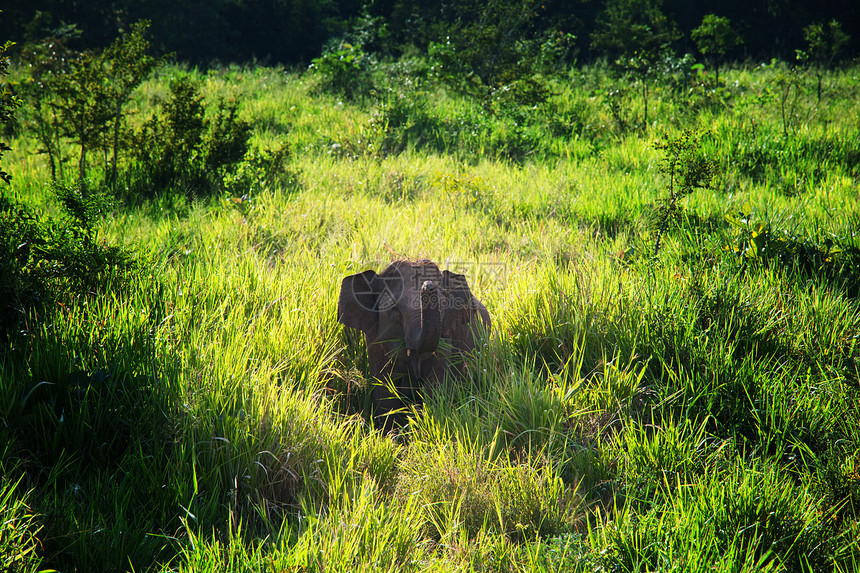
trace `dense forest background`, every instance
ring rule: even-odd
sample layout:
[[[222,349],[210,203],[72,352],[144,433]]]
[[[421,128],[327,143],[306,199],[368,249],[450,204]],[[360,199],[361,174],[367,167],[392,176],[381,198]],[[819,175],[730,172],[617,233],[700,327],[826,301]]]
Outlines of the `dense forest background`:
[[[222,62],[306,65],[336,39],[357,41],[377,54],[396,57],[415,50],[424,51],[431,45],[470,27],[499,28],[514,37],[550,38],[561,33],[572,41],[566,58],[586,61],[606,55],[606,49],[593,40],[607,18],[607,5],[644,4],[628,1],[606,3],[598,0],[492,1],[408,0],[122,0],[10,0],[5,2],[0,22],[0,37],[9,38],[21,45],[47,36],[64,26],[75,25],[81,32],[75,41],[78,49],[102,49],[134,22],[143,18],[153,21],[150,33],[153,50],[162,54],[173,54],[178,60],[200,65]],[[673,29],[674,48],[681,53],[695,53],[697,47],[690,34],[709,13],[730,19],[742,40],[727,56],[733,59],[793,58],[795,50],[804,46],[804,27],[811,23],[838,20],[851,42],[845,53],[856,54],[860,40],[860,4],[854,0],[762,0],[652,1],[643,3],[660,13]]]

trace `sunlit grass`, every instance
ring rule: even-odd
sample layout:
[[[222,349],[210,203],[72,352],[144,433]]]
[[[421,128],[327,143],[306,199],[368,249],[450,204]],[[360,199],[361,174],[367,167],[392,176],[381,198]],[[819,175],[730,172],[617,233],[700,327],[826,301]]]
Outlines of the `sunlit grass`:
[[[473,571],[644,570],[854,570],[860,560],[857,540],[860,493],[857,396],[860,325],[855,269],[827,266],[857,246],[857,170],[838,157],[818,167],[803,152],[808,142],[826,139],[846,154],[853,127],[837,120],[857,110],[834,97],[828,127],[812,118],[785,141],[774,102],[754,108],[772,70],[725,72],[735,104],[701,113],[713,136],[704,146],[719,167],[717,189],[691,194],[655,257],[650,208],[666,189],[654,130],[618,129],[595,89],[599,70],[559,87],[555,109],[594,122],[575,137],[559,137],[521,161],[497,156],[502,130],[461,100],[428,98],[426,112],[440,120],[469,117],[476,134],[453,140],[447,154],[412,140],[402,153],[382,153],[372,120],[379,102],[346,102],[310,92],[306,77],[277,70],[230,69],[199,75],[206,96],[235,97],[256,129],[255,145],[288,145],[295,184],[248,190],[249,197],[162,197],[136,208],[118,207],[100,230],[105,241],[133,246],[145,269],[124,290],[63,301],[0,364],[3,465],[13,477],[3,484],[3,507],[24,525],[20,536],[49,568],[91,570],[265,571],[298,566],[307,570]],[[371,429],[364,341],[336,322],[336,298],[342,277],[401,257],[426,257],[466,272],[472,291],[489,307],[494,331],[470,360],[467,378],[447,381],[408,408],[410,424],[395,438]],[[32,142],[19,139],[9,156],[18,194],[43,205],[45,169],[32,154]],[[750,240],[725,219],[726,214],[767,225],[774,245],[792,244],[780,257],[738,255]],[[652,108],[663,130],[685,126],[681,106],[658,91]],[[146,84],[138,99],[153,102],[181,70],[171,67]],[[755,111],[759,127],[754,135],[745,119]],[[844,251],[821,255],[827,240]]]

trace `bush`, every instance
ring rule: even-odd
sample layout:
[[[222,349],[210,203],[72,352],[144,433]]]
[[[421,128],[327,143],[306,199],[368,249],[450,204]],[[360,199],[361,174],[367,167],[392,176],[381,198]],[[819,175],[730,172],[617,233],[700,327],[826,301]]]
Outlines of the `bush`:
[[[370,93],[374,87],[368,72],[372,63],[370,57],[358,46],[347,43],[341,43],[336,50],[328,51],[320,57],[313,60],[310,69],[319,80],[318,88],[320,92],[330,92],[350,100]]]
[[[28,309],[39,308],[45,287],[42,282],[35,274],[30,272],[33,246],[44,242],[34,214],[22,204],[0,193],[0,343],[9,338],[26,322]]]
[[[220,100],[208,117],[205,103],[197,83],[188,76],[171,83],[169,98],[132,138],[132,147],[135,151],[126,187],[128,194],[150,198],[162,192],[180,190],[189,196],[210,194],[221,188],[225,177],[231,175],[243,160],[248,149],[251,132],[250,124],[238,117],[236,102]]]
[[[78,52],[69,48],[69,44],[80,32],[74,25],[61,27],[39,41],[26,46],[23,61],[29,71],[29,76],[19,87],[27,99],[26,122],[33,127],[42,147],[41,151],[47,154],[53,180],[63,179],[63,165],[73,159],[69,148],[61,143],[64,139],[78,148],[77,177],[80,182],[87,181],[89,156],[101,152],[104,185],[112,187],[116,180],[119,155],[127,153],[120,136],[125,127],[127,106],[136,90],[164,60],[148,56],[149,44],[145,37],[149,22],[140,20],[102,52]]]
[[[57,292],[65,291],[77,295],[100,294],[109,289],[120,292],[136,266],[133,253],[124,247],[107,244],[98,238],[97,221],[113,206],[113,200],[109,195],[102,193],[84,195],[82,188],[79,184],[70,185],[54,184],[52,190],[66,215],[59,220],[49,219],[43,223],[45,230],[45,242],[43,248],[37,250],[39,273],[54,284]]]
[[[4,83],[0,88],[0,124],[6,125],[11,124],[15,111],[21,104],[21,100],[13,92],[9,91]],[[14,44],[8,41],[0,47],[0,76],[6,75],[9,61],[5,54]],[[11,176],[0,168],[0,180],[9,183]],[[10,149],[4,142],[0,141],[0,159],[2,159],[4,152]]]
[[[12,340],[20,329],[32,331],[30,320],[38,320],[50,302],[61,298],[103,293],[108,287],[121,290],[137,267],[133,253],[124,247],[106,244],[98,238],[97,221],[111,205],[111,199],[103,194],[84,194],[79,183],[71,186],[55,184],[50,188],[60,204],[63,214],[60,218],[45,217],[8,197],[0,194],[0,298],[0,339]]]

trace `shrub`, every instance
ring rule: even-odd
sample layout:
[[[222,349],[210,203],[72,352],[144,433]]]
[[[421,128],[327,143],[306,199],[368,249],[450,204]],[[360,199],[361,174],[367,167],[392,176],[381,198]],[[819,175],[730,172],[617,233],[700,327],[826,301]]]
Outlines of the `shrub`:
[[[344,97],[351,100],[363,95],[367,95],[374,88],[368,72],[371,64],[370,58],[359,46],[341,42],[337,49],[332,50],[313,60],[310,69],[318,79],[319,83],[318,87],[320,92],[330,92]]]
[[[7,125],[12,121],[15,111],[21,104],[21,100],[9,90],[4,83],[0,89],[0,124]],[[9,61],[5,54],[14,44],[11,42],[7,42],[0,46],[0,76],[6,75]],[[0,180],[9,183],[11,176],[0,168]],[[2,159],[4,152],[10,149],[4,142],[0,141],[0,159]]]
[[[559,30],[540,29],[539,22],[547,6],[536,7],[532,2],[491,0],[487,2],[470,1],[451,4],[457,20],[448,28],[448,34],[443,41],[430,43],[428,54],[433,64],[433,73],[447,88],[474,98],[489,108],[498,89],[508,90],[508,96],[519,105],[529,106],[546,101],[548,93],[540,84],[540,74],[556,73],[560,68],[558,64],[566,58],[575,38],[571,35]]]
[[[691,194],[697,189],[710,189],[715,174],[714,163],[702,155],[700,140],[708,134],[697,133],[691,130],[687,130],[677,137],[666,136],[654,146],[664,153],[662,172],[669,177],[667,195],[659,200],[656,215],[657,228],[654,253],[656,257],[659,251],[661,238],[669,222],[681,212],[680,200]]]
[[[247,152],[242,162],[224,176],[223,181],[224,189],[235,197],[233,199],[234,205],[246,216],[249,209],[248,202],[252,194],[262,191],[270,191],[279,186],[285,186],[291,189],[299,188],[298,173],[287,166],[291,155],[290,148],[285,144],[272,149],[266,148]]]
[[[816,92],[818,104],[821,104],[823,83],[823,70],[833,65],[842,55],[843,50],[850,40],[850,36],[843,31],[840,23],[835,19],[826,24],[820,22],[808,25],[803,30],[805,39],[808,46],[807,50],[797,50],[797,57],[800,62],[806,63],[814,70],[817,86]]]
[[[38,320],[51,301],[70,296],[83,296],[104,292],[108,287],[121,290],[137,267],[133,252],[124,247],[105,244],[98,236],[97,221],[111,205],[111,198],[101,193],[84,194],[80,185],[66,185],[54,184],[51,190],[59,202],[63,215],[58,218],[46,217],[5,196],[0,196],[0,295],[0,338],[12,339],[20,328],[32,331],[31,319]]]
[[[843,290],[848,296],[855,297],[860,291],[860,250],[853,242],[853,236],[840,236],[829,232],[827,238],[804,235],[788,228],[785,221],[772,217],[754,215],[749,205],[745,205],[741,211],[727,213],[725,217],[732,231],[724,240],[723,250],[734,253],[744,264],[765,266],[774,265],[798,273],[805,278],[819,278]]]
[[[733,48],[744,41],[732,25],[730,19],[712,14],[706,14],[703,19],[701,25],[691,32],[691,38],[695,41],[700,53],[711,59],[718,83],[719,61]]]
[[[126,151],[120,137],[125,119],[125,108],[137,88],[163,60],[147,56],[149,45],[144,36],[149,25],[148,21],[140,21],[132,25],[128,33],[118,38],[103,52],[77,52],[68,48],[68,42],[78,33],[74,26],[59,29],[36,44],[27,47],[24,59],[29,66],[30,76],[23,86],[28,101],[29,121],[35,126],[42,149],[48,155],[53,181],[62,176],[62,164],[70,158],[64,157],[61,139],[72,141],[79,149],[77,164],[77,178],[83,185],[87,178],[89,152],[102,151],[104,160],[102,167],[106,184],[112,186],[116,180],[119,153]]]
[[[85,195],[80,184],[68,185],[54,184],[51,188],[65,215],[59,219],[45,219],[42,224],[44,228],[44,242],[36,250],[38,274],[54,284],[54,289],[58,294],[64,291],[76,295],[99,294],[109,287],[113,290],[120,290],[136,267],[133,253],[124,247],[107,244],[98,237],[97,221],[113,206],[113,199],[105,193],[92,193]]]
[[[32,261],[32,250],[35,245],[43,242],[37,218],[27,207],[0,193],[0,342],[12,336],[26,320],[29,309],[38,308],[44,295],[44,283],[34,274],[29,272]]]
[[[204,100],[195,81],[187,76],[172,83],[169,98],[132,138],[135,155],[128,176],[127,193],[149,198],[162,192],[180,190],[187,195],[210,194],[223,186],[224,177],[233,173],[248,151],[251,132],[250,124],[238,117],[236,102],[220,100],[208,117]]]
[[[660,75],[666,61],[673,58],[672,44],[678,37],[677,26],[661,11],[662,0],[609,0],[604,11],[596,20],[596,29],[592,34],[592,41],[595,47],[602,49],[611,60],[616,71],[620,75],[630,74],[637,79],[642,98],[644,113],[643,123],[646,128],[649,124],[648,111],[649,85]]]

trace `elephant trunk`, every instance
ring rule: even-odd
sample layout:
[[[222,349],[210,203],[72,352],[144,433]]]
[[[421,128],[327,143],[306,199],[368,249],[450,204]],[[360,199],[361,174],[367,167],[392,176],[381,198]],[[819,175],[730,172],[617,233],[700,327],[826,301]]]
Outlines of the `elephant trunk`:
[[[433,281],[427,280],[422,285],[420,291],[420,311],[418,315],[420,322],[417,329],[413,330],[411,337],[409,331],[406,338],[407,350],[410,360],[409,366],[411,378],[416,379],[421,378],[421,364],[422,356],[436,351],[441,334],[441,309],[438,289]]]

